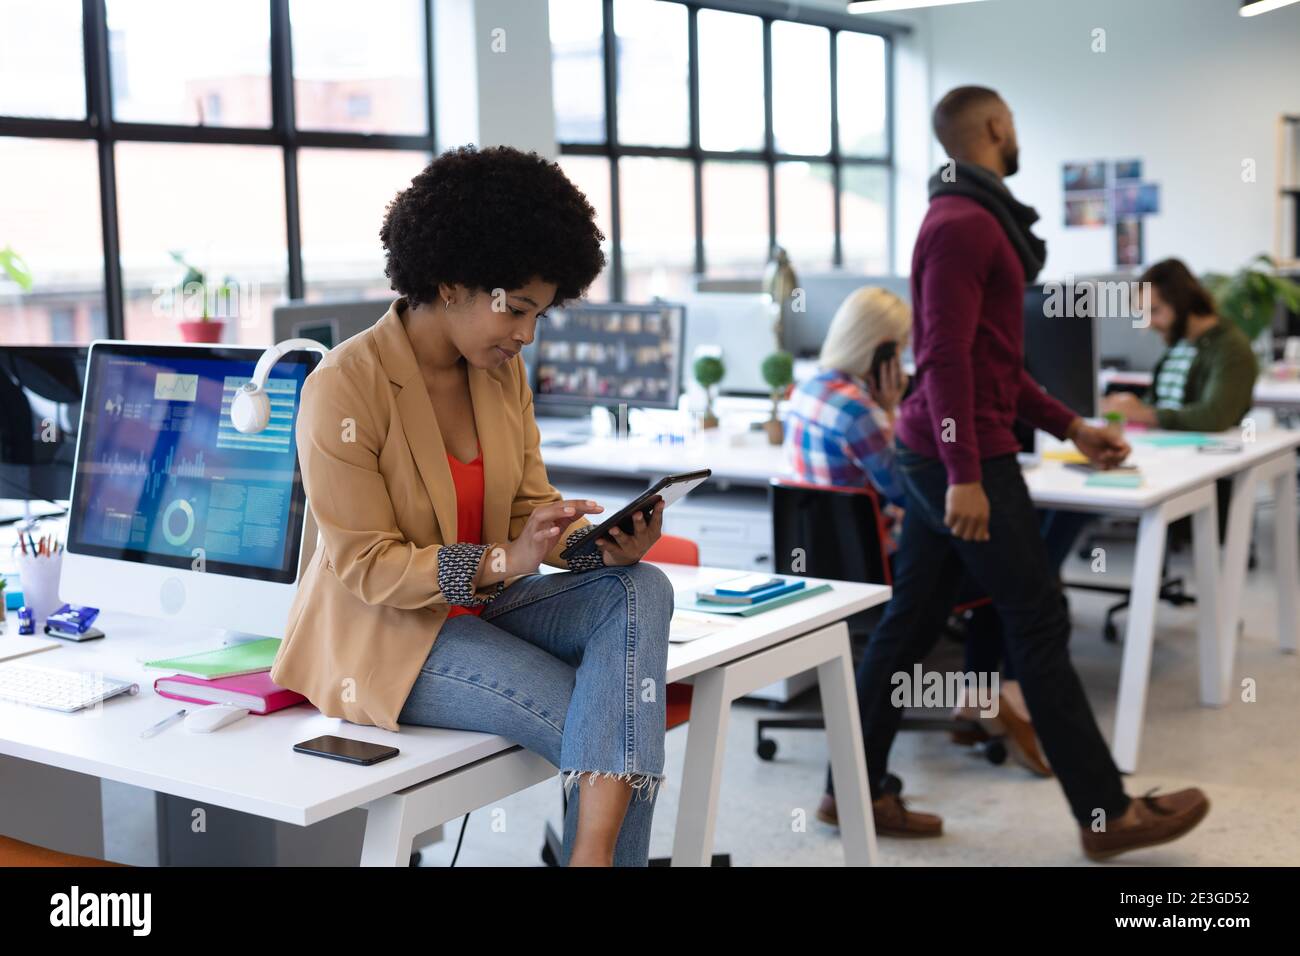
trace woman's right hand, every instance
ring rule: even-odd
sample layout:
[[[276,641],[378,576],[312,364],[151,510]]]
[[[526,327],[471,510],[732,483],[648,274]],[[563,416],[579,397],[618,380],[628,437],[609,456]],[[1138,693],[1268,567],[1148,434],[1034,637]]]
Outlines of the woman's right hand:
[[[891,414],[896,410],[907,388],[908,377],[902,369],[901,363],[897,355],[881,366],[877,377],[873,378],[869,376],[868,391],[872,398],[886,413]]]
[[[581,516],[600,512],[604,509],[593,500],[563,500],[542,505],[535,509],[529,517],[519,536],[505,546],[506,564],[504,578],[536,572],[542,561],[552,548],[560,534]]]

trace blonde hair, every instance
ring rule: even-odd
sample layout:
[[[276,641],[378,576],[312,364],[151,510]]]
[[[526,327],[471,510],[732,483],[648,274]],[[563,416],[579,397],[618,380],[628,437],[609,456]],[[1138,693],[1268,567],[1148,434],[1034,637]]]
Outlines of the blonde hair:
[[[833,317],[820,353],[819,361],[822,367],[837,370],[863,379],[868,374],[873,356],[878,346],[888,341],[896,341],[900,355],[910,341],[912,320],[910,307],[897,296],[883,288],[867,286],[857,289],[844,300]]]

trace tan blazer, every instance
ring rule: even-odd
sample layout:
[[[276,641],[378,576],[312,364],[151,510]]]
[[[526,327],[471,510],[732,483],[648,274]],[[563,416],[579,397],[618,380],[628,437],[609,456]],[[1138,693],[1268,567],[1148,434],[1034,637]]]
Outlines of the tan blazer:
[[[304,383],[296,432],[303,481],[321,539],[300,581],[271,677],[276,683],[303,694],[325,714],[396,731],[399,713],[450,609],[438,586],[437,556],[440,545],[457,542],[455,491],[442,438],[419,366],[401,319],[407,304],[399,298],[376,325],[333,349]],[[562,497],[550,484],[540,454],[532,397],[521,356],[493,370],[469,369],[469,383],[484,466],[484,544],[504,544],[518,536],[535,507]],[[566,535],[589,522],[581,518],[561,534],[545,563],[564,568],[558,555]]]

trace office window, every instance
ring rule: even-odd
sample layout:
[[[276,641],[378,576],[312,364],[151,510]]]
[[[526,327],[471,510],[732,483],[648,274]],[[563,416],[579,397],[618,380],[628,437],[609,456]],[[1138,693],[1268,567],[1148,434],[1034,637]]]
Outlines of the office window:
[[[113,116],[117,121],[231,127],[268,127],[271,122],[269,0],[224,0],[219,4],[178,3],[173,0],[106,0],[113,89]]]
[[[0,254],[31,273],[33,287],[26,291],[0,268],[0,339],[9,342],[89,341],[101,337],[178,341],[188,303],[173,288],[186,272],[171,253],[207,273],[213,284],[232,279],[231,294],[211,304],[225,315],[224,342],[268,345],[271,311],[281,299],[388,295],[378,234],[387,203],[436,152],[429,88],[431,0],[370,0],[360,15],[355,4],[332,0],[0,0]],[[88,71],[83,36],[108,53],[104,69]]]
[[[687,9],[683,5],[663,0],[615,0],[614,23],[617,38],[618,138],[623,143],[656,146],[686,146],[690,137],[689,113]]]
[[[714,161],[703,163],[703,234],[705,259],[709,266],[709,274],[716,277],[751,276],[761,273],[769,254],[767,168],[764,164],[752,162]]]
[[[557,139],[564,168],[587,184],[603,166],[601,193],[613,201],[602,225],[609,240],[610,264],[602,281],[612,299],[634,302],[691,288],[696,276],[759,278],[774,242],[786,246],[797,271],[843,267],[886,273],[892,266],[892,158],[888,106],[891,40],[868,30],[890,28],[798,4],[751,13],[703,0],[550,0]],[[608,46],[617,51],[612,64],[603,53]]]
[[[759,17],[705,9],[698,12],[700,91],[700,144],[704,150],[761,150],[764,142],[764,75],[763,24]]]
[[[840,200],[844,268],[872,275],[883,275],[890,273],[889,256],[889,202],[888,197],[889,179],[887,171],[879,166],[852,165],[843,167]]]
[[[4,187],[0,189],[0,256],[7,251],[20,257],[15,265],[31,277],[31,289],[26,291],[0,267],[0,341],[9,344],[39,344],[86,341],[107,335],[102,319],[103,263],[95,144],[89,142],[0,137],[0,163]]]
[[[835,196],[832,167],[828,164],[800,162],[782,162],[776,166],[777,226],[777,242],[786,249],[797,271],[819,271],[832,267],[835,238],[834,216]]]
[[[0,116],[78,119],[86,116],[81,0],[5,0],[0,31]]]
[[[427,130],[427,95],[424,70],[424,0],[379,0],[367,3],[361,16],[353,0],[292,0],[290,7],[292,26],[296,122],[300,129],[379,133],[424,134]]]
[[[560,141],[572,143],[595,143],[605,139],[602,7],[602,0],[549,0],[549,27],[552,50],[552,74],[553,98],[556,105],[556,135]]]
[[[586,297],[591,301],[610,301],[614,298],[611,293],[610,268],[608,264],[612,259],[611,238],[613,234],[611,218],[610,171],[608,162],[601,158],[568,155],[560,157],[558,162],[568,178],[583,192],[596,213],[596,224],[605,237],[602,247],[607,263],[606,267],[589,288]]]
[[[837,88],[839,92],[837,115],[841,153],[855,156],[881,156],[887,151],[887,108],[888,92],[886,46],[884,38],[862,34],[840,33],[837,37]]]
[[[619,191],[624,241],[623,252],[626,271],[626,289],[630,301],[644,302],[654,297],[672,298],[686,293],[694,259],[694,230],[693,171],[690,163],[684,160],[628,157],[619,162]]]
[[[798,23],[776,22],[771,28],[773,106],[773,133],[777,151],[796,155],[824,155],[831,149],[830,95],[830,35],[827,29]]]
[[[204,273],[211,290],[212,316],[224,319],[223,342],[260,346],[272,345],[271,310],[284,294],[286,253],[284,182],[281,153],[271,147],[215,146],[165,143],[120,143],[115,147],[126,338],[159,341],[179,339],[177,322],[202,318],[200,290],[181,286],[186,269],[172,258],[173,251]],[[234,293],[224,302],[217,297],[217,287],[229,279]]]
[[[394,295],[384,271],[384,253],[378,234],[386,207],[429,162],[429,155],[420,152],[377,150],[301,149],[298,158],[302,255],[307,297],[309,301],[378,298]]]

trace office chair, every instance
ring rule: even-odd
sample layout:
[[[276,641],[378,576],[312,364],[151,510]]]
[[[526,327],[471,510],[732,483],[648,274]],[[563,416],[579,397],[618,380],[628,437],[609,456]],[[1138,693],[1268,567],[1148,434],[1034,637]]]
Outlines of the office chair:
[[[773,520],[774,565],[777,572],[868,583],[892,584],[887,538],[888,528],[877,493],[870,487],[837,487],[773,478],[768,488]],[[778,746],[765,732],[778,729],[825,729],[823,717],[805,717],[758,720],[756,751],[761,760],[773,760]],[[954,732],[968,739],[980,739],[984,731],[976,721],[915,715],[902,718],[901,729]],[[874,609],[851,616],[847,621],[851,638],[867,636],[883,611]],[[983,754],[993,764],[1002,764],[1008,755],[1005,743],[999,737],[986,741]],[[953,607],[952,616],[960,618],[972,609],[990,604],[988,597],[973,597]],[[797,571],[795,556],[800,558]]]
[[[688,539],[669,535],[662,535],[645,555],[644,560],[663,563],[698,566],[700,561],[698,544]],[[689,722],[693,690],[689,683],[670,683],[666,689],[666,731]],[[562,840],[555,828],[548,822],[545,829],[544,844],[541,852],[542,860],[549,866],[558,866]],[[714,854],[711,865],[717,867],[729,867],[731,863],[729,854]],[[668,858],[652,858],[649,862],[650,867],[669,866],[672,861]],[[567,808],[567,795],[562,791],[562,820]]]

